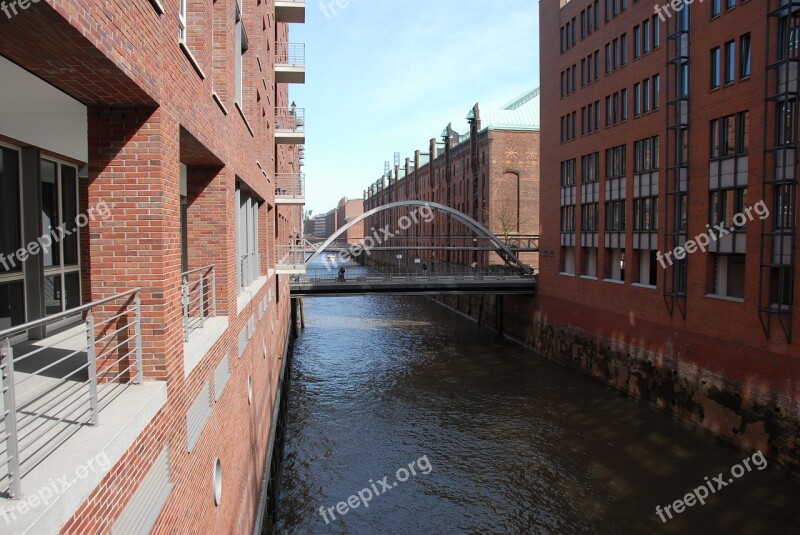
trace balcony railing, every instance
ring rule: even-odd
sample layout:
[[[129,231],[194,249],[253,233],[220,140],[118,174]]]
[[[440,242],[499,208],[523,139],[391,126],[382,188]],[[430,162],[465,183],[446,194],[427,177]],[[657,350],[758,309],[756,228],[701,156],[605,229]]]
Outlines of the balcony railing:
[[[298,240],[297,245],[276,246],[276,272],[284,274],[296,274],[305,273],[305,264],[306,252]]]
[[[275,124],[276,130],[281,132],[304,133],[305,119],[305,109],[294,106],[286,108],[277,108],[276,111]]]
[[[216,273],[214,264],[182,273],[182,291],[184,334],[184,341],[188,341],[191,334],[194,330],[205,327],[205,319],[209,317],[216,317],[217,313],[216,302]]]
[[[275,66],[305,67],[305,43],[297,43],[277,42],[275,49]]]
[[[305,195],[305,176],[301,173],[293,173],[289,174],[276,174],[275,189],[276,200],[303,200]]]
[[[2,419],[3,427],[0,433],[0,489],[12,498],[21,496],[21,479],[83,426],[99,424],[101,411],[120,394],[116,391],[128,383],[143,383],[140,287],[129,291],[48,317],[4,330],[0,334],[0,387],[3,403]],[[40,329],[73,317],[82,318],[82,322],[45,339],[21,343],[11,347],[11,339],[34,329]]]

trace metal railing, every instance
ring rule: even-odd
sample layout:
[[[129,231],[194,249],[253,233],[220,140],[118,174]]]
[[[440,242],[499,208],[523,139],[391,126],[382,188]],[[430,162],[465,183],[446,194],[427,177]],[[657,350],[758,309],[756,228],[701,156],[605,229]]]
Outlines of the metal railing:
[[[306,254],[301,244],[296,245],[275,246],[276,256],[276,269],[287,269],[298,270],[305,269],[305,262]]]
[[[290,174],[277,174],[275,181],[275,191],[276,197],[292,198],[292,199],[304,197],[305,189],[305,175],[301,173],[292,173]]]
[[[193,331],[199,328],[204,328],[206,317],[216,317],[217,313],[216,300],[216,276],[215,265],[209,265],[182,273],[182,292],[184,335],[184,341],[188,341],[189,337]]]
[[[294,106],[291,106],[287,108],[276,108],[275,127],[277,131],[292,132],[304,132],[305,118],[305,109]]]
[[[280,66],[301,67],[305,66],[305,43],[297,43],[277,42],[275,48],[275,65]]]
[[[337,266],[330,269],[320,268],[309,269],[307,274],[294,276],[291,281],[292,285],[305,285],[355,283],[416,283],[420,284],[442,282],[499,281],[535,281],[536,277],[521,274],[517,269],[481,269],[473,270],[469,268],[460,271],[440,272],[434,273],[430,271],[383,268],[351,268],[345,267],[345,272],[340,274]]]
[[[13,499],[21,494],[21,479],[84,425],[98,425],[101,411],[119,394],[120,385],[143,382],[140,287],[126,292],[51,316],[0,331],[0,387],[3,403],[2,418],[4,426],[0,435],[0,458],[5,460],[5,466],[0,465],[0,490]],[[73,317],[82,317],[83,323],[61,331],[43,340],[25,342],[12,346],[11,338]]]

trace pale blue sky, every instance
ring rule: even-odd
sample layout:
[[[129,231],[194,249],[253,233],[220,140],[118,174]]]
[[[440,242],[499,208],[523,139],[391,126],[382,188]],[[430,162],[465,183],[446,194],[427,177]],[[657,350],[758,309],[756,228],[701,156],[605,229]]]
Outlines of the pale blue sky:
[[[426,150],[429,138],[438,136],[449,121],[458,132],[467,130],[466,115],[476,101],[484,109],[497,108],[539,84],[538,0],[350,0],[345,8],[328,7],[330,0],[325,0],[327,17],[318,0],[306,0],[306,24],[290,26],[290,41],[306,43],[307,84],[291,86],[291,98],[306,109],[306,152],[307,208],[319,213],[332,209],[341,197],[360,198],[364,189],[382,175],[386,159],[392,161],[395,150],[400,152],[402,162],[417,149]]]

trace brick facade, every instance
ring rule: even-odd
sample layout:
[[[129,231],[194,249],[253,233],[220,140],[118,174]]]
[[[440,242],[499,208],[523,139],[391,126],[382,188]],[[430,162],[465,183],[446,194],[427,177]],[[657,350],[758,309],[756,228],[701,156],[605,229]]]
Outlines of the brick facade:
[[[168,401],[62,529],[64,533],[108,533],[165,445],[169,447],[169,467],[174,487],[156,523],[155,533],[194,532],[243,533],[253,532],[271,437],[270,432],[290,317],[288,277],[276,275],[277,246],[288,245],[301,222],[302,207],[276,204],[274,175],[299,172],[299,147],[274,144],[275,108],[289,107],[288,86],[275,82],[275,42],[288,40],[288,24],[276,22],[275,1],[240,0],[248,47],[242,58],[241,106],[235,99],[235,25],[237,0],[188,0],[186,45],[179,45],[178,0],[80,0],[72,2],[39,1],[10,19],[0,14],[0,54],[88,107],[88,162],[88,178],[80,181],[80,210],[104,200],[113,216],[105,221],[92,221],[82,236],[83,303],[141,286],[144,380],[167,382]],[[187,269],[215,265],[218,315],[228,317],[228,327],[189,375],[184,377],[183,315],[181,297],[181,164],[186,165]],[[243,307],[237,291],[237,183],[258,199],[259,275],[266,281]],[[188,454],[186,412],[202,387],[214,382],[214,371],[224,357],[230,359],[231,377],[196,445]],[[214,459],[221,459],[224,477],[222,502],[215,506],[212,487]],[[251,321],[255,326],[242,356],[238,350],[238,335]],[[27,142],[4,137],[0,124],[0,139],[22,146]],[[258,311],[262,300],[270,300],[265,313]],[[253,386],[253,401],[248,400],[249,380]]]

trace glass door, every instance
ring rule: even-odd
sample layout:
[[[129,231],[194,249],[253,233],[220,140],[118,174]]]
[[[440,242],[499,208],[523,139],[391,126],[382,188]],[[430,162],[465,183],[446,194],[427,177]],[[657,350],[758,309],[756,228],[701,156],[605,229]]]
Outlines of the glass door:
[[[22,263],[15,254],[22,248],[21,230],[22,232],[20,198],[21,183],[20,176],[20,154],[17,150],[0,145],[0,199],[2,199],[2,210],[0,210],[0,331],[25,322],[25,287]]]
[[[78,190],[77,169],[73,166],[59,162],[41,159],[41,183],[42,187],[41,210],[43,236],[50,235],[51,247],[42,247],[44,263],[44,280],[45,314],[49,316],[80,306],[81,302],[81,284],[79,256],[79,237],[80,229],[77,224],[78,208]],[[44,239],[40,240],[45,244],[49,241]]]

